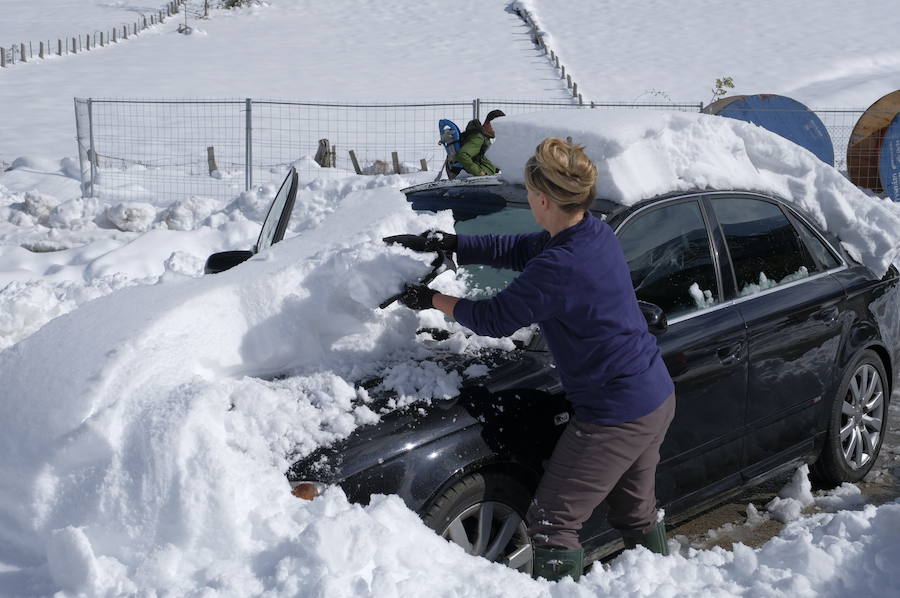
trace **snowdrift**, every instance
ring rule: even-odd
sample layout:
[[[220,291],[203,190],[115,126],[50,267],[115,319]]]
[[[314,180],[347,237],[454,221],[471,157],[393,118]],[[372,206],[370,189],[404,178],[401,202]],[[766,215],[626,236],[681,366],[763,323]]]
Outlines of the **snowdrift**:
[[[496,120],[497,139],[490,151],[491,158],[502,170],[504,179],[524,183],[523,166],[541,140],[547,137],[571,137],[576,143],[584,145],[589,156],[597,163],[599,172],[598,196],[627,204],[668,192],[713,189],[735,189],[773,193],[796,204],[826,229],[839,236],[850,253],[881,277],[900,252],[900,206],[865,194],[832,167],[821,162],[812,153],[777,135],[752,124],[705,114],[632,110],[594,110],[582,109],[533,113]]]

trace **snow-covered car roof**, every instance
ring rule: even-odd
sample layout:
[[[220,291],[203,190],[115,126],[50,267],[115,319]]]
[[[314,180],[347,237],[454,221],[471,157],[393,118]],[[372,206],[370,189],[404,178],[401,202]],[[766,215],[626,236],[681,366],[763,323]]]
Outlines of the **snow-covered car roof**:
[[[854,185],[835,168],[822,162],[807,150],[758,126],[732,119],[698,113],[625,109],[566,109],[525,114],[498,119],[495,124],[497,135],[489,155],[502,171],[502,179],[512,183],[524,183],[523,166],[541,140],[547,137],[570,138],[582,146],[599,167],[598,196],[627,205],[649,198],[677,191],[702,190],[738,190],[757,191],[778,196],[797,205],[824,229],[838,236],[849,253],[881,277],[900,252],[900,205],[868,195]]]

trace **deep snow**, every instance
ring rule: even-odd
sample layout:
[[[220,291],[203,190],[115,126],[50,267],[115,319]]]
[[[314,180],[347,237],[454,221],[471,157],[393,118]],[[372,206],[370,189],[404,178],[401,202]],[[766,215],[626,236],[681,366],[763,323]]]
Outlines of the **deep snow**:
[[[505,2],[358,2],[353,8],[304,0],[275,0],[237,12],[216,12],[193,37],[175,34],[176,20],[112,48],[0,70],[0,165],[17,164],[0,179],[0,476],[0,596],[86,595],[520,596],[673,595],[895,595],[900,584],[893,562],[900,545],[900,502],[868,507],[855,485],[814,496],[802,469],[762,516],[791,522],[780,535],[758,549],[696,551],[671,543],[681,553],[665,559],[636,549],[593,571],[580,583],[545,584],[462,553],[427,529],[396,497],[376,497],[368,508],[350,504],[337,488],[309,504],[291,496],[283,474],[291,450],[303,454],[378,418],[355,382],[369,374],[384,374],[405,402],[451,396],[468,373],[450,373],[415,361],[427,352],[414,330],[420,325],[448,327],[453,335],[435,348],[454,353],[512,344],[471,337],[433,311],[415,315],[396,305],[382,313],[371,306],[427,267],[419,257],[379,244],[381,234],[450,226],[449,215],[414,216],[396,190],[422,179],[421,175],[358,177],[339,172],[303,180],[288,240],[229,273],[200,278],[204,258],[213,251],[251,247],[276,188],[266,184],[222,202],[189,196],[171,205],[80,198],[75,155],[72,96],[245,97],[373,101],[502,97],[564,100],[570,95]],[[830,0],[815,7],[761,3],[726,10],[695,0],[674,5],[563,4],[535,0],[518,3],[531,9],[585,93],[593,99],[705,101],[714,77],[734,75],[737,93],[781,92],[813,106],[863,107],[900,85],[890,36],[867,35],[871,14],[886,32],[897,17],[884,0],[855,8]],[[878,272],[897,254],[897,210],[893,205],[865,196],[804,152],[753,127],[694,115],[598,115],[591,131],[565,115],[526,116],[497,120],[500,137],[491,154],[512,180],[542,134],[573,135],[600,162],[602,194],[627,202],[663,189],[729,185],[777,192],[811,212],[818,222],[843,236],[849,250]],[[45,35],[47,0],[4,6],[1,28],[27,40]],[[61,21],[82,28],[87,20],[114,21],[137,5],[121,1],[53,4]],[[466,280],[443,274],[434,285],[448,292],[467,293]],[[680,22],[701,23],[710,36],[687,34]],[[803,510],[840,511],[801,517]]]

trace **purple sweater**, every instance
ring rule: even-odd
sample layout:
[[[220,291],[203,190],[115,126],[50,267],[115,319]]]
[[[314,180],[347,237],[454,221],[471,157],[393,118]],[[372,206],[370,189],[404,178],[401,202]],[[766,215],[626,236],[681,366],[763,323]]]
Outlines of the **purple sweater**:
[[[645,319],[638,306],[625,259],[614,233],[606,223],[590,215],[582,221],[551,238],[548,232],[514,235],[459,236],[457,253],[460,264],[480,264],[522,272],[508,287],[491,299],[476,301],[461,298],[454,310],[455,319],[477,334],[496,337],[507,336],[522,327],[537,322],[552,354],[568,400],[573,403],[578,421],[611,425],[634,420],[655,410],[675,390],[654,337],[649,333]]]

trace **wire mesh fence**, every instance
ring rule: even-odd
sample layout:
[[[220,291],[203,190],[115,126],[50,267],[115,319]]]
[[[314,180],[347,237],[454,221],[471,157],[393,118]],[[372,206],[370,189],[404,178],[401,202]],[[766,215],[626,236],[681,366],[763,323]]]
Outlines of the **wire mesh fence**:
[[[650,110],[702,111],[703,103],[646,103],[600,102],[585,103],[481,98],[467,101],[402,103],[335,103],[245,99],[196,100],[75,99],[79,151],[85,194],[113,200],[138,200],[164,204],[194,196],[228,199],[257,185],[280,182],[288,165],[294,164],[302,174],[327,176],[336,171],[322,168],[313,158],[321,149],[324,139],[334,159],[327,164],[340,170],[371,175],[425,169],[436,172],[443,164],[445,152],[438,142],[438,119],[448,118],[462,125],[498,107],[509,115],[556,109],[595,109],[628,108]],[[824,123],[834,147],[835,166],[847,172],[847,146],[863,110],[829,109],[814,111]],[[864,158],[859,168],[877,168],[878,159]]]

